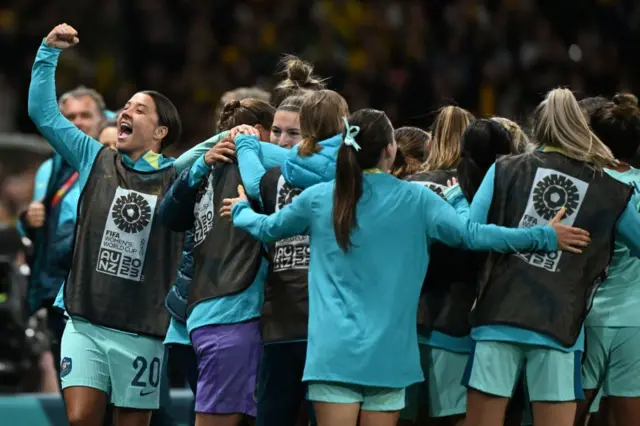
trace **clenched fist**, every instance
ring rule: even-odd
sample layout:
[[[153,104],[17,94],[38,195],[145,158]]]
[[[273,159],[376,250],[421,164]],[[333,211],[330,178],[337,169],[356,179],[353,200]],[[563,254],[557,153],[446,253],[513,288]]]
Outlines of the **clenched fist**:
[[[79,42],[78,33],[74,28],[70,26],[65,23],[57,26],[49,33],[45,40],[45,42],[48,46],[61,49],[65,49],[69,47],[73,46]]]
[[[34,228],[39,228],[43,226],[45,221],[45,217],[46,213],[44,204],[38,201],[34,201],[28,206],[25,219],[29,227]]]

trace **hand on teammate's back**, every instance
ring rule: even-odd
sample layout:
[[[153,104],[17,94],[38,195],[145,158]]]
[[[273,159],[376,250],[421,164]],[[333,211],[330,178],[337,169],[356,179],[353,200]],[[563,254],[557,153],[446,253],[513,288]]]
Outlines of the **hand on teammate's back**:
[[[78,33],[74,28],[64,23],[55,27],[46,37],[45,42],[48,46],[60,49],[65,49],[75,45],[79,42]]]
[[[565,214],[566,210],[563,206],[558,212],[554,218],[548,224],[553,227],[556,233],[558,241],[558,250],[568,251],[569,252],[578,254],[582,253],[582,249],[588,245],[590,241],[589,232],[585,230],[567,225],[561,224],[560,222]]]
[[[233,206],[240,201],[246,201],[247,197],[242,185],[238,185],[238,188],[237,188],[239,196],[236,198],[228,198],[223,200],[223,204],[219,211],[220,216],[230,216]]]
[[[209,150],[205,155],[204,161],[208,166],[212,166],[219,162],[231,163],[236,154],[235,151],[235,146],[233,142],[227,139],[224,139]]]

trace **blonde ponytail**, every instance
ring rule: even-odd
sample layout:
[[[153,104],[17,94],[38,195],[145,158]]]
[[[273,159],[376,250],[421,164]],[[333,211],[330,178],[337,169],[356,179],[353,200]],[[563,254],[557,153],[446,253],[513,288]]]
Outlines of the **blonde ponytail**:
[[[588,121],[573,94],[569,89],[560,88],[549,91],[543,102],[537,108],[534,126],[534,133],[537,140],[540,144],[560,148],[571,158],[591,164],[598,169],[615,167],[617,163],[610,149],[591,131]]]

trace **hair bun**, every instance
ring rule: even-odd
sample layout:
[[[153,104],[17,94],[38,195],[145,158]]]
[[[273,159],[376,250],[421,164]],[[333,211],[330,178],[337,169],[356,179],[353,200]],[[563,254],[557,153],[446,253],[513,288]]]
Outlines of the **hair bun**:
[[[228,126],[228,122],[238,109],[242,107],[241,100],[231,100],[225,104],[220,115],[217,125],[218,129],[226,129]]]
[[[303,86],[312,79],[313,67],[311,64],[304,61],[296,57],[291,56],[287,57],[286,56],[285,71],[288,79],[296,83],[302,87]]]
[[[627,117],[640,114],[640,111],[638,107],[638,99],[635,95],[628,93],[617,93],[613,98],[613,102],[615,106],[613,109],[613,114],[621,116]]]
[[[616,105],[625,106],[629,106],[638,107],[638,99],[635,95],[628,93],[618,93],[613,97],[613,101]]]

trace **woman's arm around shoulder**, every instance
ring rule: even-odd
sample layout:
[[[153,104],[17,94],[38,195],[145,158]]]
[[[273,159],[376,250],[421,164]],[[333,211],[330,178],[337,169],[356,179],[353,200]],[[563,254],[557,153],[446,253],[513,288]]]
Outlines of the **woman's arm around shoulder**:
[[[316,194],[321,191],[324,184],[319,184],[305,190],[290,203],[275,213],[268,216],[254,212],[249,204],[241,186],[239,190],[239,198],[231,200],[224,200],[222,209],[223,215],[231,214],[234,225],[245,230],[258,239],[264,242],[276,241],[284,238],[306,233],[310,229],[314,207],[314,199]]]
[[[530,228],[513,229],[492,225],[479,224],[461,219],[450,204],[424,187],[420,199],[423,210],[423,217],[428,236],[438,240],[449,246],[477,250],[504,252],[527,252],[542,251],[549,252],[562,249],[578,253],[588,242],[588,232],[558,223],[565,211],[560,211],[549,224],[553,226],[538,226]]]
[[[178,173],[182,173],[183,170],[192,166],[196,160],[225,138],[228,134],[228,131],[224,131],[202,142],[180,155],[175,161],[174,166]]]
[[[244,188],[248,197],[257,200],[262,204],[260,185],[262,178],[267,171],[260,158],[261,146],[260,142],[256,136],[245,134],[238,134],[235,139],[236,150],[240,172]]]

